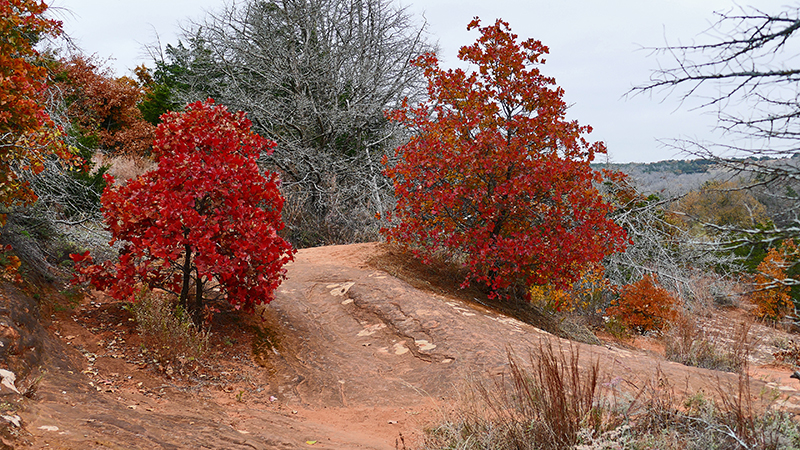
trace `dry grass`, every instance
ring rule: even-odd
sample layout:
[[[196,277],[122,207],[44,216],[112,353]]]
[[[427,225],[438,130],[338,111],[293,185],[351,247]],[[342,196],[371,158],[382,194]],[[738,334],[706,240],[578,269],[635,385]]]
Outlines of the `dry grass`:
[[[689,314],[683,314],[670,324],[670,328],[665,332],[662,338],[665,348],[665,356],[668,360],[691,366],[723,371],[740,373],[746,364],[743,358],[747,347],[752,345],[749,335],[749,326],[744,325],[737,330],[738,334],[734,340],[734,348],[724,348],[715,343],[714,339],[703,330]]]
[[[628,424],[623,441],[628,444],[625,448],[655,448],[668,450],[689,449],[703,450],[707,449],[728,450],[740,449],[763,450],[800,449],[800,425],[788,414],[755,404],[756,398],[750,390],[750,379],[745,373],[740,373],[735,384],[728,384],[718,379],[716,392],[708,394],[700,392],[693,394],[678,402],[668,381],[658,376],[658,382],[648,384],[639,394],[635,407],[631,408]]]
[[[579,353],[577,347],[570,347],[568,351],[561,349],[555,350],[549,342],[542,344],[530,354],[529,366],[523,366],[518,358],[509,353],[509,369],[507,375],[492,385],[477,382],[469,384],[462,403],[464,407],[455,416],[441,425],[429,431],[425,444],[427,449],[455,448],[467,450],[474,449],[522,450],[527,449],[572,449],[579,441],[581,431],[588,429],[597,434],[602,430],[605,422],[604,409],[598,407],[599,362],[595,362],[583,370],[579,365]]]
[[[170,299],[167,295],[143,289],[138,293],[136,302],[129,306],[134,316],[140,333],[150,354],[163,367],[181,367],[185,362],[194,360],[202,356],[208,348],[210,333],[204,330],[199,330],[192,321],[191,317]]]
[[[492,385],[476,382],[468,383],[459,406],[438,426],[427,431],[424,449],[502,450],[557,449],[601,450],[646,449],[681,450],[685,449],[748,450],[800,449],[800,425],[787,414],[766,408],[753,397],[745,366],[733,385],[718,381],[717,392],[694,394],[679,400],[672,384],[659,370],[650,381],[639,387],[618,382],[598,383],[602,376],[597,362],[581,369],[576,347],[556,350],[547,343],[532,352],[529,366],[524,367],[510,354],[507,377]],[[747,361],[747,346],[743,346],[742,360]]]
[[[693,311],[721,307],[740,307],[742,303],[743,292],[746,288],[734,279],[727,277],[705,273],[707,274],[695,274],[684,287],[682,296],[686,303]]]

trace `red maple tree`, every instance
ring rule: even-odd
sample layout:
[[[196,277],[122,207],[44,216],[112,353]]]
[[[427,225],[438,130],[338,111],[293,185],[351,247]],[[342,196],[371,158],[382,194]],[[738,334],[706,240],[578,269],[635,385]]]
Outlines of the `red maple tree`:
[[[398,149],[386,172],[393,181],[398,204],[385,233],[387,239],[408,246],[425,261],[438,254],[466,264],[470,274],[464,284],[474,281],[485,284],[494,296],[510,288],[549,283],[563,286],[578,279],[583,268],[626,246],[625,232],[607,217],[610,208],[593,184],[601,179],[589,166],[595,155],[606,151],[602,142],[589,143],[582,137],[592,129],[565,118],[566,105],[553,78],[543,76],[538,68],[549,49],[533,38],[519,43],[504,20],[483,28],[476,17],[467,29],[479,28],[481,35],[474,45],[462,47],[458,56],[478,69],[472,72],[440,69],[435,54],[425,54],[415,61],[427,76],[429,101],[415,106],[404,105],[388,115],[414,131],[410,141]]]
[[[159,167],[120,187],[113,187],[111,178],[101,200],[107,227],[115,241],[123,242],[118,261],[93,264],[89,253],[71,255],[77,267],[76,282],[90,281],[97,289],[106,290],[115,298],[132,300],[139,286],[163,289],[179,296],[180,304],[192,311],[197,321],[202,311],[204,294],[211,288],[218,288],[236,308],[252,311],[256,305],[270,302],[276,288],[285,276],[283,266],[293,258],[294,249],[276,233],[283,227],[281,212],[284,201],[278,190],[278,179],[275,173],[261,174],[255,162],[261,151],[271,151],[276,144],[251,132],[251,123],[242,112],[233,114],[209,100],[188,105],[185,112],[164,114],[157,130],[152,152]],[[194,305],[188,304],[189,297],[194,297]]]

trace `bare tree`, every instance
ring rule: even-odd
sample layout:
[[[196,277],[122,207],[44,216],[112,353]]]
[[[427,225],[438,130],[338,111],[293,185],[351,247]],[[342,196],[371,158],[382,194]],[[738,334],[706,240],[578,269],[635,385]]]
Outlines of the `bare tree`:
[[[692,306],[694,298],[710,295],[717,303],[725,303],[731,300],[722,275],[727,271],[738,269],[736,258],[730,252],[717,252],[718,237],[710,235],[699,238],[687,227],[681,226],[669,217],[670,206],[682,197],[660,198],[654,195],[644,196],[628,179],[607,178],[602,187],[604,195],[612,199],[615,208],[612,214],[613,220],[625,229],[630,242],[625,251],[609,255],[604,262],[607,278],[617,286],[633,283],[648,274],[656,274],[661,285],[680,296],[688,307]],[[698,278],[705,278],[705,287],[712,292],[698,293],[696,282]]]
[[[34,204],[20,204],[0,208],[0,212],[7,215],[7,224],[0,229],[0,245],[12,245],[15,254],[24,262],[28,275],[42,281],[64,281],[73,276],[60,264],[69,260],[68,254],[79,250],[79,246],[93,246],[105,252],[104,257],[112,252],[107,243],[111,237],[101,232],[102,217],[99,200],[103,186],[100,178],[105,169],[90,174],[87,167],[77,168],[63,164],[59,158],[52,157],[42,161],[42,171],[24,170],[21,163],[12,166],[19,174],[20,179],[27,183],[36,196]],[[66,144],[73,148],[79,147],[77,132],[66,113],[67,106],[63,94],[55,84],[51,84],[45,92],[43,107],[48,115],[63,132],[62,138]]]
[[[290,239],[298,246],[349,242],[377,238],[376,216],[392,205],[390,186],[382,174],[381,158],[398,144],[399,129],[385,118],[384,111],[399,105],[405,96],[416,97],[423,92],[421,72],[409,62],[430,48],[425,39],[425,26],[388,0],[248,0],[228,4],[220,11],[209,13],[203,21],[192,23],[183,34],[188,46],[168,47],[167,56],[183,67],[175,71],[183,100],[189,101],[209,96],[230,107],[248,112],[256,131],[276,141],[279,146],[272,156],[262,158],[266,167],[279,170],[284,180],[282,190],[287,199],[285,219],[291,231]]]
[[[717,21],[691,45],[668,46],[653,50],[657,55],[670,57],[671,63],[654,71],[649,82],[633,89],[631,94],[653,92],[679,96],[680,100],[696,99],[702,102],[698,108],[714,112],[718,120],[717,125],[727,139],[727,143],[712,143],[680,139],[672,141],[672,145],[688,154],[710,159],[727,170],[730,177],[748,180],[748,184],[736,189],[751,189],[783,211],[774,218],[774,226],[769,228],[705,225],[720,232],[728,232],[727,237],[716,244],[723,249],[733,249],[766,243],[773,244],[788,238],[800,238],[800,109],[800,40],[796,39],[800,26],[800,6],[786,6],[781,12],[769,13],[749,6],[717,14]],[[800,284],[800,280],[788,278],[782,284]]]

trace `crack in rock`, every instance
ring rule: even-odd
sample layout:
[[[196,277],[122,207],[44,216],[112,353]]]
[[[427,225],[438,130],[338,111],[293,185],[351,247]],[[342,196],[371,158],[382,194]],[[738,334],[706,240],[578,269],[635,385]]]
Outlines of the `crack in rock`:
[[[434,358],[429,352],[437,347],[433,342],[431,337],[418,319],[405,313],[397,302],[376,302],[370,301],[371,295],[366,295],[358,289],[352,289],[349,295],[355,305],[360,308],[375,315],[384,324],[388,325],[402,338],[406,339],[408,343],[395,343],[390,351],[398,356],[410,352],[415,357],[426,362],[434,362]],[[359,337],[364,333],[370,333],[371,329],[369,327],[359,333]],[[409,345],[412,341],[415,345]]]

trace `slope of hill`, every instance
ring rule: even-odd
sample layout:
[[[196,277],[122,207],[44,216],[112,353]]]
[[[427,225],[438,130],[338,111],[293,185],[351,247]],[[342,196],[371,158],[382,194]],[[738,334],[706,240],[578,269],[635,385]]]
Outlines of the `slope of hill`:
[[[654,193],[664,196],[678,196],[690,191],[699,189],[703,184],[711,180],[725,180],[738,177],[732,171],[722,168],[713,161],[705,159],[695,159],[693,160],[667,160],[650,163],[596,163],[591,165],[595,170],[606,169],[623,172],[631,176],[638,188],[644,193],[649,194]],[[788,164],[793,166],[800,163],[800,157],[789,159],[775,159],[767,157],[757,159],[748,157],[748,160],[764,165],[777,164]]]
[[[212,352],[200,361],[188,361],[180,367],[158,367],[142,348],[129,312],[120,304],[103,297],[88,297],[73,309],[56,307],[47,314],[45,328],[30,319],[36,315],[36,305],[17,290],[6,286],[2,289],[4,323],[15,323],[0,334],[1,347],[16,349],[4,355],[5,366],[17,373],[16,392],[4,390],[5,442],[19,447],[76,449],[97,448],[266,448],[387,449],[413,447],[425,426],[436,422],[451,405],[457,388],[466,378],[492,379],[505,372],[508,352],[523,355],[544,342],[563,349],[579,348],[582,365],[598,359],[605,377],[625,380],[616,384],[634,389],[651,380],[672,381],[677,396],[686,391],[714,392],[720,386],[736,386],[736,375],[693,368],[666,361],[654,353],[611,345],[574,344],[485,307],[442,292],[418,289],[369,263],[386,255],[379,243],[301,249],[273,303],[264,308],[261,315],[249,316],[228,309],[218,315],[213,325]],[[772,389],[793,395],[797,392],[788,377],[790,371],[766,371],[767,380],[753,380],[753,392]],[[791,398],[785,408],[800,411]]]

